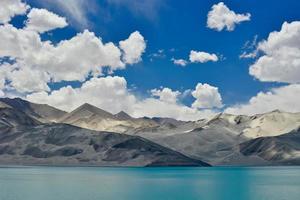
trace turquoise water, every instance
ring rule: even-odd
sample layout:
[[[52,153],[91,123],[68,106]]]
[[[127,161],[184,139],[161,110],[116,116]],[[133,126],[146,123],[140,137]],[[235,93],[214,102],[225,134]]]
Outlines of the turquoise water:
[[[19,167],[15,168],[0,168],[0,200],[300,200],[300,167],[272,167],[250,168],[103,168],[33,167]]]

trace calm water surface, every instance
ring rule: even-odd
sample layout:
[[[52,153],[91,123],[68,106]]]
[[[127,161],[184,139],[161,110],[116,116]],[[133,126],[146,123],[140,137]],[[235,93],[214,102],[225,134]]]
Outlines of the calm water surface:
[[[0,168],[0,200],[300,200],[300,167],[272,167],[250,168],[83,168],[35,167],[18,167],[14,168]]]

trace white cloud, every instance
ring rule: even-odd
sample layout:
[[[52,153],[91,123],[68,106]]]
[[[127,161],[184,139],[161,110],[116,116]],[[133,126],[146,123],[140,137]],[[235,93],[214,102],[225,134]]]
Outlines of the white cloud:
[[[34,71],[40,71],[49,73],[51,77],[55,81],[59,81],[63,80],[68,81],[73,81],[78,80],[83,81],[90,71],[95,71],[101,69],[101,67],[109,66],[113,70],[125,67],[121,60],[121,50],[112,43],[103,44],[100,38],[96,37],[94,33],[87,31],[78,34],[69,40],[62,41],[54,46],[48,41],[42,42],[40,37],[36,32],[22,29],[17,29],[11,25],[0,26],[0,43],[2,44],[0,47],[0,56],[3,57],[7,56],[17,60],[20,64],[22,66]]]
[[[18,29],[13,26],[9,24],[5,24],[7,25],[0,26],[0,44],[1,42],[0,51],[0,57],[4,57],[7,56],[15,58],[20,57],[26,57],[32,54],[32,52],[37,52],[38,50],[43,48],[43,43],[42,43],[38,34],[34,32],[26,31],[22,29]]]
[[[26,3],[22,2],[22,0],[1,0],[0,3],[0,24],[2,23],[6,23],[10,21],[13,16],[18,15],[25,14],[29,7]]]
[[[146,47],[146,43],[143,36],[137,31],[135,31],[130,35],[128,39],[119,42],[120,50],[121,48],[124,53],[123,56],[123,61],[128,64],[133,64],[138,62],[141,61],[142,57],[141,59],[142,54],[145,52]]]
[[[14,72],[14,81],[10,83],[16,90],[29,92],[40,91],[42,88],[48,91],[47,82],[52,81],[56,82],[63,81],[84,81],[87,76],[91,73],[99,75],[104,67],[108,67],[112,71],[125,68],[125,64],[121,61],[122,55],[121,50],[111,42],[107,43],[103,43],[101,38],[97,37],[94,33],[87,30],[81,33],[68,40],[64,40],[55,45],[48,41],[42,41],[40,35],[36,31],[32,31],[28,29],[18,29],[9,24],[0,26],[0,57],[8,57],[16,62],[20,69]],[[141,60],[141,56],[145,49],[144,37],[138,32],[134,32],[128,39],[121,42],[124,53],[123,57],[127,63],[132,64]],[[35,79],[43,82],[36,84],[32,81],[32,84],[17,84],[19,78],[21,81],[24,74],[34,75]],[[32,86],[31,90],[28,86]]]
[[[50,89],[46,83],[50,81],[50,78],[48,74],[44,72],[44,73],[40,71],[34,71],[27,68],[15,68],[9,73],[8,77],[10,81],[10,86],[11,86],[16,90],[22,93],[38,91],[49,91]]]
[[[253,115],[253,114],[269,112],[276,109],[291,112],[300,112],[300,99],[298,94],[300,93],[300,69],[300,21],[296,21],[290,23],[284,22],[280,31],[271,32],[266,40],[259,42],[255,51],[253,52],[258,54],[256,55],[262,54],[253,65],[250,66],[249,73],[261,81],[280,82],[285,82],[290,84],[290,85],[273,88],[266,92],[260,92],[246,103],[237,104],[226,109],[225,112],[236,114],[240,114]]]
[[[43,33],[54,29],[66,27],[68,25],[65,18],[63,17],[61,17],[56,14],[49,11],[45,9],[40,9],[34,8],[32,9],[31,9],[28,15],[27,14],[28,19],[26,22],[27,29],[30,30],[36,31],[40,33]]]
[[[239,57],[241,59],[243,59],[256,58],[258,54],[257,46],[258,44],[258,35],[255,35],[253,39],[254,40],[250,40],[246,41],[242,48],[243,51],[242,52]]]
[[[99,15],[99,11],[95,0],[47,0],[43,0],[41,1],[37,1],[37,3],[47,8],[53,8],[60,11],[60,13],[62,13],[67,16],[69,22],[70,19],[72,25],[73,25],[80,28],[86,28],[90,25],[89,16],[91,14],[95,14]]]
[[[261,81],[270,81],[292,83],[300,83],[300,21],[295,21],[290,23],[284,22],[282,26],[280,31],[275,31],[270,33],[268,39],[263,41],[258,44],[257,50],[264,54],[251,66],[250,65],[249,73]]]
[[[207,27],[215,30],[220,31],[226,28],[229,31],[233,31],[235,28],[236,24],[240,24],[242,22],[246,21],[250,21],[250,19],[251,15],[249,13],[243,14],[237,14],[233,11],[228,8],[223,2],[220,2],[220,3],[213,5],[211,11],[209,11],[207,21]]]
[[[69,39],[64,40],[54,44],[50,41],[42,40],[40,34],[46,31],[65,26],[56,22],[62,18],[48,11],[32,14],[38,10],[34,9],[28,16],[27,26],[23,29],[19,29],[10,24],[0,25],[0,92],[8,91],[8,93],[26,96],[28,100],[39,103],[45,103],[69,111],[87,102],[114,113],[123,110],[136,117],[147,116],[152,117],[156,116],[165,117],[170,117],[183,120],[196,120],[215,113],[210,110],[202,110],[184,105],[179,100],[180,92],[167,88],[152,90],[152,96],[145,98],[140,98],[128,89],[126,80],[121,77],[109,77],[101,78],[94,76],[86,82],[87,75],[99,75],[104,67],[112,71],[125,68],[125,64],[133,64],[141,61],[141,57],[146,47],[146,43],[143,36],[137,31],[131,34],[128,39],[119,42],[119,47],[115,45],[111,42],[103,43],[101,38],[97,37],[93,32],[86,30]],[[63,87],[57,90],[50,91],[48,83],[62,81],[83,81],[82,87],[74,88],[70,86]],[[35,18],[38,14],[42,17],[37,22]],[[46,15],[51,22],[44,20]],[[10,63],[3,63],[7,58]]]
[[[116,77],[107,76],[109,77],[93,78],[91,80],[87,81],[79,88],[73,88],[70,86],[63,87],[58,90],[55,90],[49,93],[45,92],[40,92],[27,95],[27,100],[38,103],[42,102],[67,111],[70,111],[84,103],[89,103],[106,110],[112,113],[116,113],[123,110],[135,117],[141,117],[145,116],[154,117],[170,117],[182,120],[196,120],[205,117],[214,115],[215,113],[209,110],[204,110],[200,111],[194,108],[189,107],[176,102],[176,99],[179,94],[177,91],[173,91],[169,89],[157,90],[155,92],[160,98],[158,99],[150,97],[141,99],[131,93],[127,86],[126,80],[122,77]]]
[[[61,41],[58,45],[53,47],[52,51],[45,52],[49,54],[47,58],[47,62],[43,63],[42,67],[50,73],[53,77],[55,81],[68,80],[66,81],[78,80],[83,81],[87,76],[89,72],[99,70],[101,71],[101,68],[107,66],[113,70],[123,68],[126,66],[120,60],[121,55],[121,51],[111,42],[104,44],[100,38],[96,37],[94,33],[86,30],[84,32],[78,34],[69,40]]]
[[[152,96],[157,97],[159,97],[160,100],[166,102],[172,103],[176,103],[178,99],[178,97],[181,93],[178,91],[173,91],[169,88],[164,88],[160,90],[159,89],[155,89],[151,90]]]
[[[206,52],[198,51],[191,50],[190,53],[189,57],[189,61],[188,61],[184,59],[178,59],[172,58],[171,60],[175,65],[179,65],[184,67],[190,63],[205,63],[210,61],[215,62],[217,62],[219,59],[217,55],[215,54],[211,54]]]
[[[300,112],[300,96],[297,94],[300,94],[300,84],[291,84],[291,85],[274,88],[267,92],[259,92],[256,96],[251,98],[248,103],[236,105],[228,108],[225,111],[226,113],[237,114],[251,115],[273,111],[273,110],[277,109],[289,112]]]
[[[255,58],[257,56],[257,52],[256,51],[252,52],[248,52],[250,53],[243,51],[245,52],[241,52],[243,53],[238,57],[241,58]]]
[[[192,92],[192,96],[196,99],[192,105],[193,108],[206,109],[216,108],[220,108],[223,107],[221,95],[220,94],[217,87],[212,86],[208,84],[204,84],[198,83],[195,90]]]
[[[174,61],[172,62],[176,65],[184,66],[183,67],[187,65],[188,63],[189,62],[183,59],[176,59],[172,58],[171,61]]]
[[[5,84],[6,80],[7,77],[10,72],[11,64],[7,63],[3,63],[1,64],[0,65],[0,90],[4,89],[5,88]]]
[[[174,118],[174,119],[186,121],[191,120],[197,120],[214,116],[216,113],[210,110],[202,110],[200,111],[194,108],[189,107],[179,103],[171,103],[162,101],[158,99],[151,98],[147,98],[138,102],[133,106],[134,110],[134,112],[130,114],[136,117],[148,116],[149,117],[161,117]]]
[[[0,27],[0,57],[9,57],[10,60],[15,60],[15,64],[4,63],[0,63],[0,67],[2,75],[2,79],[2,83],[10,85],[4,85],[3,88],[12,87],[21,92],[40,91],[42,87],[47,90],[49,89],[44,80],[46,80],[45,75],[39,70],[35,70],[31,64],[29,68],[28,62],[34,62],[39,55],[38,51],[44,47],[43,43],[41,42],[38,34],[36,33],[14,28],[11,24],[7,24]],[[5,83],[3,80],[8,80],[9,83]],[[48,42],[45,46],[49,46]]]
[[[92,78],[91,80],[87,81],[79,88],[73,88],[70,86],[63,87],[58,90],[54,90],[49,94],[45,92],[34,93],[27,96],[28,100],[36,102],[44,102],[48,104],[59,108],[65,110],[70,111],[76,108],[84,103],[89,103],[114,113],[121,110],[128,110],[128,105],[132,105],[136,100],[134,96],[128,93],[127,88],[127,84],[125,79],[121,77],[111,77],[109,76],[104,78]]]
[[[199,52],[192,50],[191,52],[190,50],[189,60],[194,63],[197,62],[203,63],[211,61],[215,62],[218,61],[218,58],[216,54],[212,54],[204,52]]]
[[[50,77],[47,73],[43,73],[39,71],[35,71],[28,69],[30,68],[25,68],[19,67],[19,64],[15,63],[16,64],[3,63],[1,64],[0,65],[0,89],[10,90],[14,89],[21,93],[40,91],[48,91],[50,90],[47,84],[48,81],[50,81]],[[9,84],[6,82],[9,81]]]

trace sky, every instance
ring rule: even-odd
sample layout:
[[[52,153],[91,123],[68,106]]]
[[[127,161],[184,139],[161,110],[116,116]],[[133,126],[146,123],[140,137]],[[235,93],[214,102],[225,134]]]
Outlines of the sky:
[[[220,112],[250,115],[267,112],[277,109],[289,112],[300,112],[300,16],[300,2],[296,0],[276,1],[272,0],[227,0],[222,1],[208,0],[204,1],[192,0],[184,1],[156,0],[34,0],[1,0],[0,5],[0,97],[20,97],[36,103],[46,103],[63,110],[70,111],[87,102],[113,113],[123,110],[136,117],[170,117],[183,120],[194,120],[214,115]]]

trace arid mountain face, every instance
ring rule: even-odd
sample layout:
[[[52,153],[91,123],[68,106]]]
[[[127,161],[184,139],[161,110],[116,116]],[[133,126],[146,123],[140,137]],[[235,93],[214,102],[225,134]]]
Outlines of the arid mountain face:
[[[123,133],[129,130],[140,128],[153,127],[158,125],[154,120],[137,119],[133,118],[124,112],[121,112],[115,115],[114,115],[92,105],[88,104],[84,104],[73,111],[62,116],[58,121],[61,123],[71,124],[80,127],[92,130],[105,131],[115,132],[119,133]]]
[[[116,114],[112,114],[108,112],[89,104],[85,104],[68,113],[47,105],[36,104],[20,99],[0,99],[0,164],[34,164],[57,165],[85,165],[108,166],[196,166],[223,165],[300,165],[300,138],[300,113],[286,113],[277,110],[269,113],[252,116],[241,116],[225,114],[218,114],[214,118],[188,122],[167,118],[134,118],[122,111]]]
[[[98,131],[90,130],[67,124],[59,123],[44,123],[51,117],[53,120],[53,116],[47,115],[47,118],[36,120],[41,116],[46,116],[40,111],[37,118],[36,110],[26,106],[18,106],[16,109],[11,106],[2,106],[0,109],[0,164],[5,165],[14,164],[33,165],[69,165],[92,166],[208,166],[210,165],[199,160],[190,158],[180,153],[140,137],[110,132]],[[104,119],[112,116],[106,112],[97,112],[99,119],[102,115]],[[78,109],[75,113],[83,117],[90,116],[85,113],[77,113]],[[89,110],[91,106],[85,105]],[[45,110],[50,109],[47,105]],[[21,100],[16,99],[17,103]],[[34,114],[35,118],[30,116]]]
[[[64,115],[67,113],[65,112],[45,104],[37,104],[29,102],[19,98],[12,99],[8,98],[3,98],[1,99],[0,100],[0,107],[1,109],[1,104],[3,104],[15,109],[16,110],[23,112],[27,115],[42,122],[55,122],[59,119]]]

